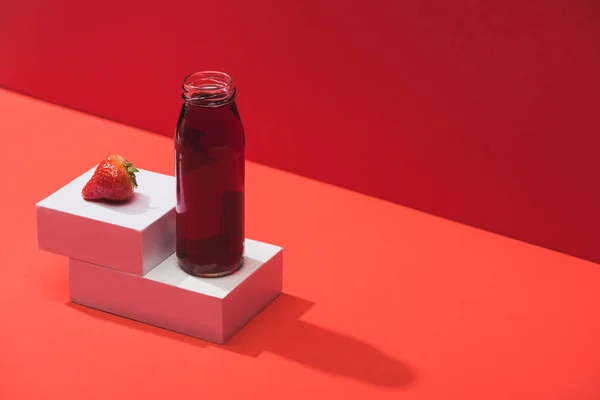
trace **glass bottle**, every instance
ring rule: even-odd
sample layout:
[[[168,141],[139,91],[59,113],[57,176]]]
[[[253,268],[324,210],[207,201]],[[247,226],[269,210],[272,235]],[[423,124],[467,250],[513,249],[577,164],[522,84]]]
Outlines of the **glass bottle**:
[[[180,267],[189,274],[204,277],[215,277],[227,275],[238,269],[243,264],[244,241],[245,134],[235,101],[236,91],[233,78],[226,73],[214,71],[192,73],[185,78],[182,88],[183,101],[175,136],[177,201],[176,208],[176,253]]]

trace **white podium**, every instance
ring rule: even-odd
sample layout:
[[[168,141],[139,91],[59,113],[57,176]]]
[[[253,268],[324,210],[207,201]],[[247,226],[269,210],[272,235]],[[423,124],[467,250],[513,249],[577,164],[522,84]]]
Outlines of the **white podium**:
[[[38,244],[40,249],[138,275],[144,275],[174,252],[175,244],[175,211],[176,197],[174,177],[148,171],[141,170],[136,174],[139,186],[136,190],[133,198],[126,204],[115,204],[85,201],[81,195],[81,190],[93,174],[95,167],[36,204]]]
[[[93,168],[36,205],[39,249],[69,256],[69,284],[71,301],[80,304],[199,338],[222,344],[281,293],[282,285],[283,248],[249,239],[245,240],[245,258],[242,267],[231,275],[218,278],[201,278],[189,275],[179,268],[175,254],[175,177],[142,170],[137,174],[139,186],[133,199],[125,204],[90,203],[82,199],[80,192],[93,173]]]

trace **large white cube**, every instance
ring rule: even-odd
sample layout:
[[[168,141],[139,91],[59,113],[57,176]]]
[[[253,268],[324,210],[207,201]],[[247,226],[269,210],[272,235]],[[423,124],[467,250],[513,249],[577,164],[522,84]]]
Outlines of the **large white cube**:
[[[40,249],[141,276],[150,271],[175,251],[175,214],[176,194],[174,177],[140,169],[136,175],[139,186],[135,191],[134,197],[126,204],[113,204],[85,201],[81,195],[81,190],[94,173],[94,167],[36,205],[38,244]]]
[[[222,344],[282,292],[283,248],[246,238],[244,265],[233,274],[218,278],[201,278],[189,275],[179,268],[174,254],[144,276],[133,275],[74,259],[70,259],[70,297],[73,302],[174,331]]]

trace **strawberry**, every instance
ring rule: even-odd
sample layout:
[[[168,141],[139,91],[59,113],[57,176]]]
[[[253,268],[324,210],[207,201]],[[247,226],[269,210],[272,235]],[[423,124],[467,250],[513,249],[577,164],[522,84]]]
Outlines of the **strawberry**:
[[[135,174],[138,170],[128,160],[121,156],[113,154],[109,156],[98,165],[92,177],[82,190],[82,195],[85,200],[98,200],[125,201],[132,197],[134,189],[137,185]]]

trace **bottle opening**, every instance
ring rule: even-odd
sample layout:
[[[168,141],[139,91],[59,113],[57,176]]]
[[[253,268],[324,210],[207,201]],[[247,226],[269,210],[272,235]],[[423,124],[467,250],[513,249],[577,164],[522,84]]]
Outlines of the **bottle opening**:
[[[223,72],[215,71],[203,71],[190,74],[184,80],[182,88],[182,96],[185,101],[194,105],[210,107],[213,106],[220,106],[229,103],[235,99],[236,92],[233,79],[230,75]]]

